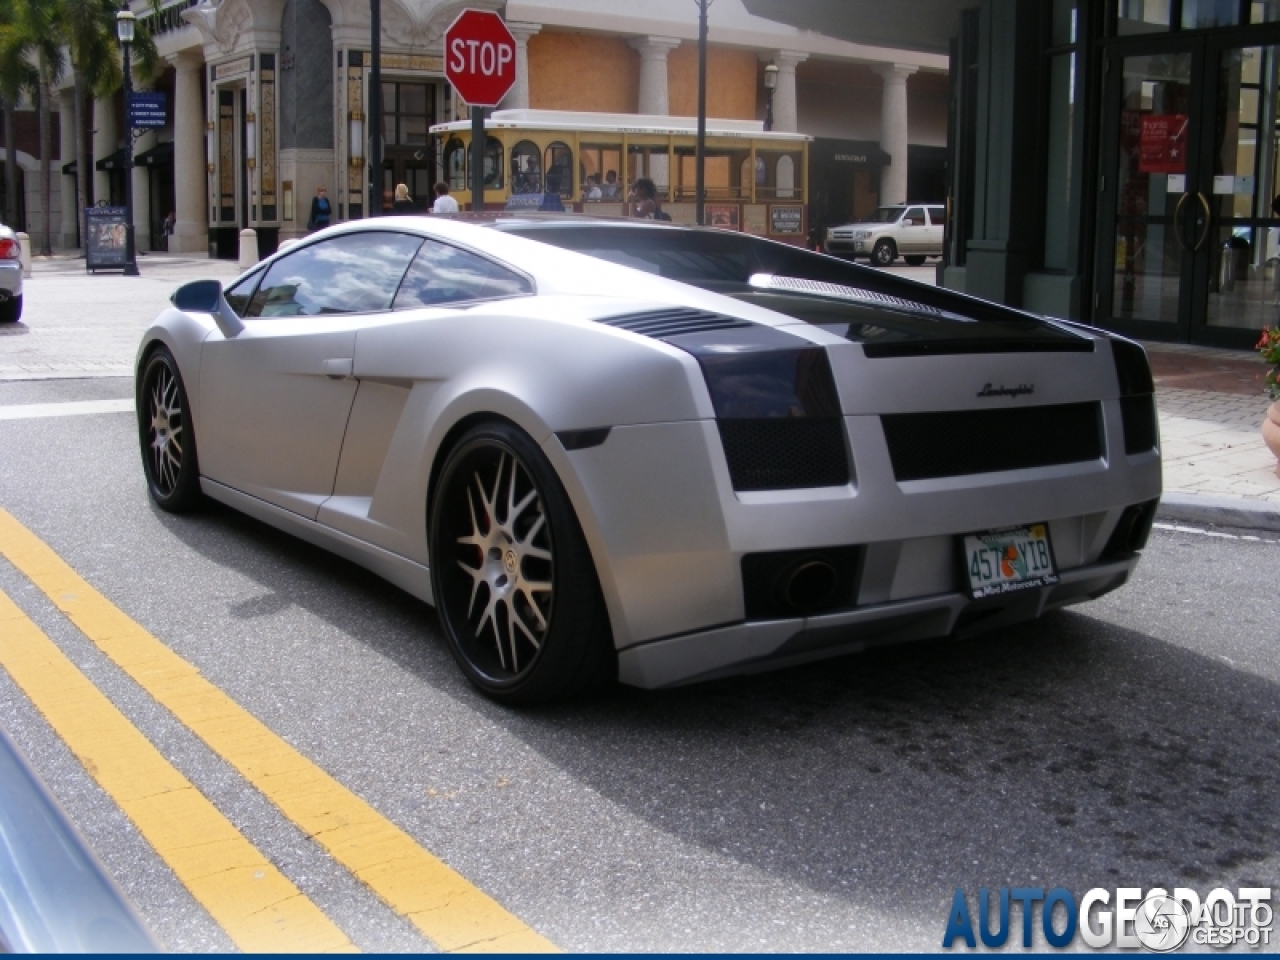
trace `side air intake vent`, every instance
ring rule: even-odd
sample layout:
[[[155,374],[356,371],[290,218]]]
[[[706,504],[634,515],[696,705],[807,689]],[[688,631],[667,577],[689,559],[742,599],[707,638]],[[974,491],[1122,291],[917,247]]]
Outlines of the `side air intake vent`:
[[[701,310],[686,308],[672,308],[621,315],[603,319],[601,323],[657,339],[676,335],[724,330],[752,326],[749,321]]]

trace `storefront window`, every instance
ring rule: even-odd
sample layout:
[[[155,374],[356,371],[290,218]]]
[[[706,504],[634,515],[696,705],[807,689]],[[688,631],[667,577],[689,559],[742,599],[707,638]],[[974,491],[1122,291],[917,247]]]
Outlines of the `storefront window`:
[[[1240,5],[1239,0],[1183,0],[1182,6],[1181,25],[1183,29],[1194,29],[1234,25],[1239,22]]]
[[[1073,170],[1075,52],[1052,57],[1051,64],[1046,186],[1044,253],[1044,267],[1053,270],[1066,270],[1068,266],[1068,248],[1071,219],[1070,214]]]
[[[429,84],[383,82],[384,140],[389,145],[423,146],[428,144],[428,127],[435,122],[434,111],[434,88]]]
[[[1117,34],[1123,36],[1128,35],[1167,31],[1171,26],[1170,15],[1171,0],[1117,0]]]
[[[539,147],[533,142],[525,139],[515,144],[511,152],[511,194],[542,194],[542,172]]]
[[[1280,19],[1280,0],[1261,0],[1261,2],[1250,2],[1250,22],[1255,24],[1260,23],[1274,22]]]
[[[545,156],[546,184],[544,189],[548,193],[557,193],[564,198],[572,197],[573,185],[573,154],[571,148],[560,142],[553,142],[546,147]]]

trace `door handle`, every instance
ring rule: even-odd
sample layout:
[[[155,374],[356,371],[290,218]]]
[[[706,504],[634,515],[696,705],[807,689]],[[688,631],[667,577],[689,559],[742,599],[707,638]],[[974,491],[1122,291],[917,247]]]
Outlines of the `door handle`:
[[[353,371],[353,360],[350,358],[335,358],[325,360],[323,366],[324,374],[331,379],[340,380],[351,376]]]
[[[1196,195],[1202,207],[1205,219],[1203,232],[1193,248],[1193,252],[1198,252],[1208,237],[1211,229],[1211,211],[1209,203],[1201,191],[1197,191]]]
[[[1191,252],[1191,249],[1184,240],[1182,232],[1181,214],[1183,206],[1190,197],[1190,193],[1184,192],[1177,202],[1173,216],[1173,228],[1176,240],[1181,248],[1184,252]]]

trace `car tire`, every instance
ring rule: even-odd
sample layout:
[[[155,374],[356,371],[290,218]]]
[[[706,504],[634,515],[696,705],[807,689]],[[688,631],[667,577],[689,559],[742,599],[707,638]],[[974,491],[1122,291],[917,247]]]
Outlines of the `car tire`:
[[[905,262],[908,266],[922,266],[926,261],[926,256],[922,255],[911,255],[903,257]]]
[[[138,380],[136,403],[141,454],[150,497],[162,510],[174,513],[190,512],[202,503],[194,432],[191,421],[189,404],[183,381],[175,359],[167,348],[160,346],[148,356]]]
[[[21,318],[23,305],[23,298],[21,294],[0,304],[0,323],[15,323]]]
[[[451,651],[465,676],[488,697],[507,705],[529,705],[563,699],[603,686],[617,678],[617,664],[606,610],[590,553],[570,501],[546,456],[528,436],[512,424],[495,420],[470,428],[450,450],[440,470],[430,508],[430,565],[435,604]]]
[[[898,255],[893,241],[886,239],[881,239],[875,245],[872,251],[870,259],[875,266],[886,267],[892,264]]]

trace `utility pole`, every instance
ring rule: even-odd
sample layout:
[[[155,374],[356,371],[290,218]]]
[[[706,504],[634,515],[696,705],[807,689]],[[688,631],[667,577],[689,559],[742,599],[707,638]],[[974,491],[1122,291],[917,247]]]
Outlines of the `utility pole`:
[[[117,35],[121,45],[122,57],[124,113],[125,117],[124,132],[124,167],[126,210],[125,239],[126,244],[123,274],[127,276],[138,276],[134,219],[133,170],[133,112],[132,108],[133,94],[131,70],[131,46],[135,38],[136,16],[130,11],[126,0],[116,17]]]
[[[698,225],[705,225],[705,165],[706,109],[708,9],[713,0],[696,0],[699,9],[697,131],[695,169],[695,220]]]
[[[384,127],[381,74],[381,0],[371,0],[371,49],[369,105],[370,121],[368,125],[369,149],[369,173],[370,191],[368,216],[379,216],[382,212],[383,148],[383,131]]]

